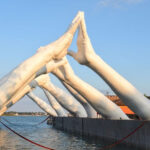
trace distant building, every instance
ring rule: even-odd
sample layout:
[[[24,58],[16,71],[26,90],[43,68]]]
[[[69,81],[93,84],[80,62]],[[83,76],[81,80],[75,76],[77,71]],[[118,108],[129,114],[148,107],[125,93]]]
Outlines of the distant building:
[[[133,119],[137,119],[140,120],[140,116],[139,118],[129,107],[125,105],[119,97],[115,95],[105,95],[106,97],[110,99],[110,100],[116,104],[121,108],[123,112],[131,118]],[[147,97],[149,97],[148,95]]]
[[[106,95],[107,99],[108,98],[119,106],[125,106],[125,105],[119,97],[115,95]]]
[[[127,106],[120,106],[120,107],[125,114],[130,115],[134,115],[135,113]]]
[[[119,97],[115,95],[106,95],[107,99],[108,98],[120,107],[125,114],[130,115],[134,115],[135,114],[129,107],[125,105]]]

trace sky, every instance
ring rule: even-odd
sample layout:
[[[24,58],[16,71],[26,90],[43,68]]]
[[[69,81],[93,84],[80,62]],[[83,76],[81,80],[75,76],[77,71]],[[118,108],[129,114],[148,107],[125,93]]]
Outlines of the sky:
[[[35,54],[38,48],[54,41],[62,35],[67,29],[72,20],[79,10],[84,11],[88,34],[91,40],[95,52],[106,62],[136,87],[141,93],[150,95],[150,68],[149,70],[150,62],[150,1],[148,0],[76,0],[74,1],[66,0],[14,0],[7,0],[3,1],[0,1],[0,71],[0,78],[5,75],[22,62]],[[89,68],[79,64],[71,57],[67,56],[68,59],[75,73],[82,79],[105,94],[113,94],[112,90],[107,85],[98,75]],[[8,110],[10,111],[41,111],[40,108],[25,96],[17,103]],[[59,87],[65,89],[54,75],[50,75],[52,82]],[[42,91],[38,88],[34,92],[48,103]],[[77,50],[76,41],[76,34],[69,49]]]

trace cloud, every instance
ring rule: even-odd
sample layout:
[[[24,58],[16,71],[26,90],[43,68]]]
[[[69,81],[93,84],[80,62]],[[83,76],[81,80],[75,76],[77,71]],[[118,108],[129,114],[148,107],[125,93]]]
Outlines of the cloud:
[[[131,5],[140,3],[145,0],[101,0],[98,2],[98,6],[105,7],[109,7],[107,6],[112,7],[113,7],[117,8],[122,6],[125,5]]]

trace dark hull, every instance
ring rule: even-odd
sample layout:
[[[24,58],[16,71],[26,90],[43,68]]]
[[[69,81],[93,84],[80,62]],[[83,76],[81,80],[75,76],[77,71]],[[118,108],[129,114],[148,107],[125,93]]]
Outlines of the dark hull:
[[[143,121],[137,120],[106,120],[98,119],[84,118],[64,117],[57,117],[52,119],[51,124],[57,129],[62,130],[66,132],[75,134],[76,135],[88,138],[95,140],[98,140],[105,141],[106,144],[110,143],[110,144],[119,140],[126,136],[133,131],[143,123]],[[133,148],[135,149],[150,150],[150,121],[146,121],[144,125],[140,128],[137,131],[122,142],[120,142],[124,145],[131,146],[135,147]]]

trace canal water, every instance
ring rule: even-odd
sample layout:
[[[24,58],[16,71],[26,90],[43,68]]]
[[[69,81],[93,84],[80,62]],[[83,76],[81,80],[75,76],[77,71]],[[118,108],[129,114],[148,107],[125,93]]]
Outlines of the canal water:
[[[4,117],[3,115],[3,118],[8,120],[10,122],[2,121],[6,124],[11,128],[13,129],[25,137],[38,143],[56,150],[99,150],[105,145],[111,144],[110,143],[98,141],[95,141],[79,137],[57,130],[51,126],[46,124],[46,122],[40,125],[36,125],[40,122],[42,121],[47,117],[45,116],[24,116]],[[26,141],[13,133],[6,128],[0,123],[0,150],[43,150],[43,148],[40,148]],[[120,145],[117,146],[112,148],[112,150],[133,150],[133,148],[125,147]]]

